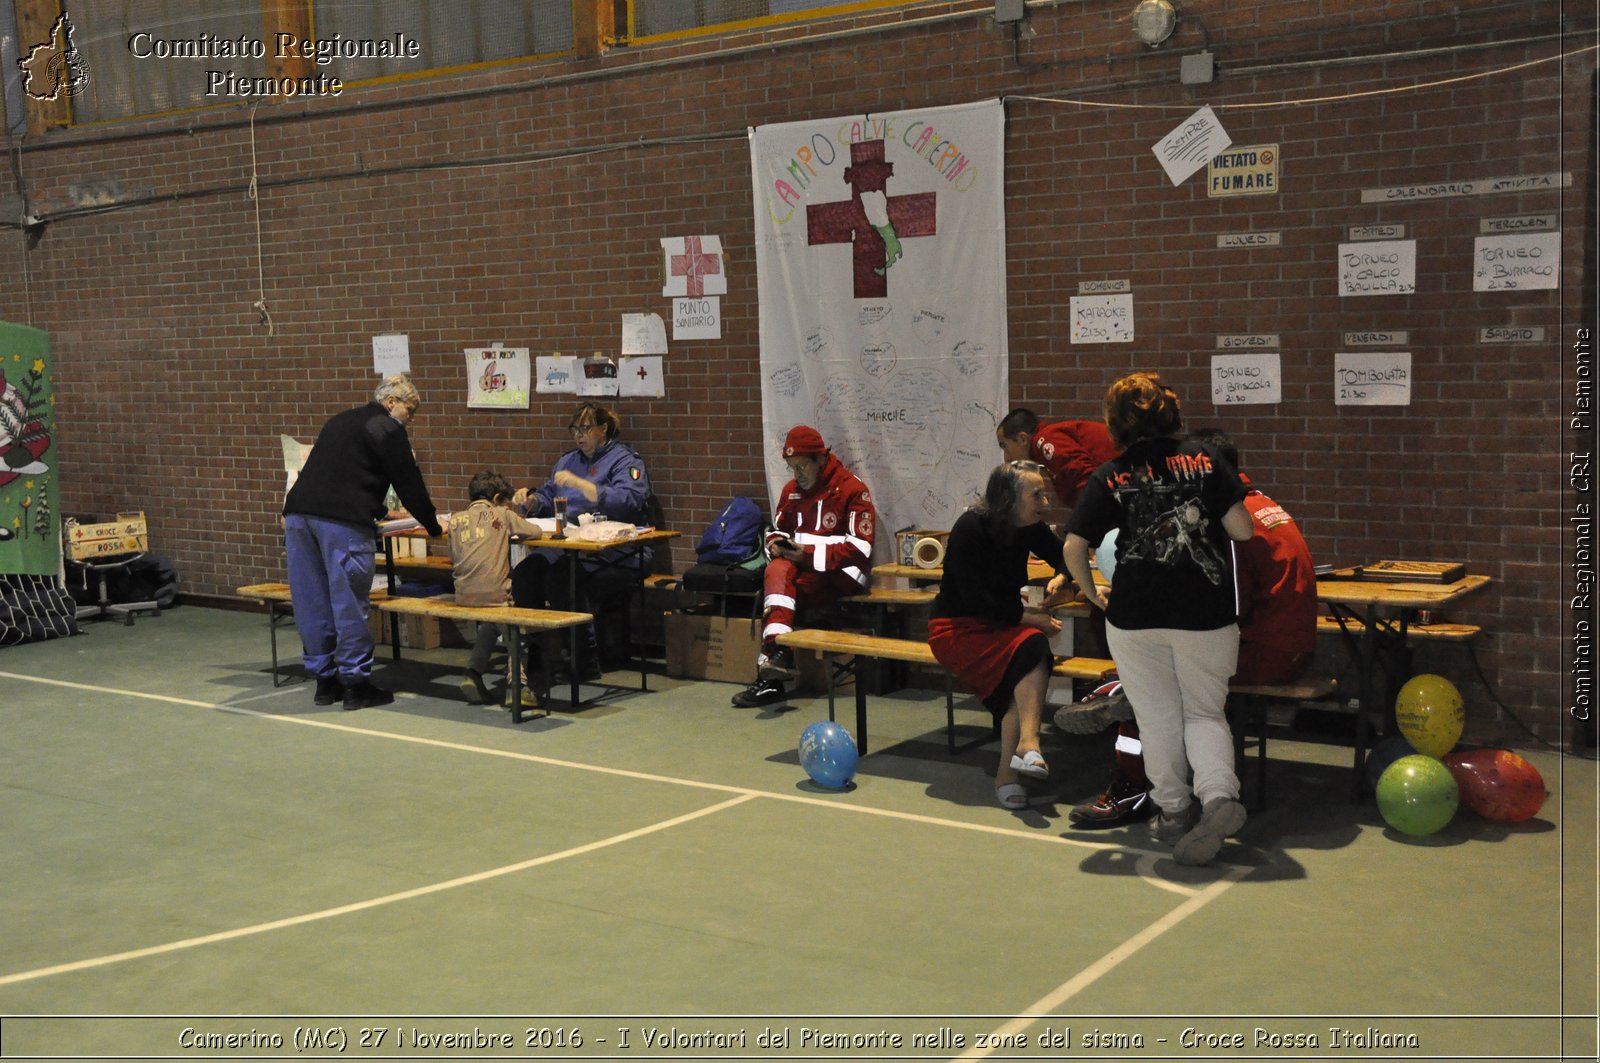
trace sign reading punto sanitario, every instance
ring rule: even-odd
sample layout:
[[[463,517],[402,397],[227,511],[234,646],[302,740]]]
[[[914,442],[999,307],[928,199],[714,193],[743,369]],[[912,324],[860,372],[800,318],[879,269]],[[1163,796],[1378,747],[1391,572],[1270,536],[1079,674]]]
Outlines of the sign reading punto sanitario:
[[[380,38],[351,38],[336,34],[322,38],[279,32],[266,39],[244,35],[229,37],[203,32],[192,37],[162,37],[143,30],[129,35],[127,45],[130,55],[140,60],[245,60],[249,59],[306,60],[324,68],[337,59],[360,59],[415,60],[421,58],[421,43],[401,32]],[[343,81],[320,70],[313,76],[259,76],[228,69],[204,69],[206,97],[226,97],[340,95],[344,87]]]

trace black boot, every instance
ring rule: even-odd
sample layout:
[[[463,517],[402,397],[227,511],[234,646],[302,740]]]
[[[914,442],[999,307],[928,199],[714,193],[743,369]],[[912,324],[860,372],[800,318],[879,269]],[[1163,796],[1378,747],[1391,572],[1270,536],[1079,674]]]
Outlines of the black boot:
[[[316,688],[314,696],[314,704],[320,706],[330,705],[342,698],[344,694],[343,685],[337,676],[322,676],[316,678]]]
[[[394,700],[393,694],[374,685],[368,680],[363,680],[345,688],[343,707],[345,711],[391,704]]]

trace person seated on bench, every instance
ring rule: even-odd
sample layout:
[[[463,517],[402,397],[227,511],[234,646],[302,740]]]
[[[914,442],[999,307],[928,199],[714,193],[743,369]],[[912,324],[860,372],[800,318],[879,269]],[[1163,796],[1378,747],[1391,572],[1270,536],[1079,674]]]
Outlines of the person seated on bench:
[[[418,468],[405,427],[421,404],[419,393],[405,373],[380,382],[372,403],[335,415],[323,427],[282,507],[287,565],[295,621],[303,643],[305,670],[316,678],[314,704],[328,705],[342,698],[344,710],[391,704],[394,695],[371,684],[374,638],[368,624],[374,564],[375,521],[386,514],[385,499],[391,483],[405,508],[433,537],[442,534],[435,509]]]
[[[788,431],[781,454],[793,477],[784,487],[765,545],[769,560],[764,573],[762,647],[758,657],[756,681],[732,697],[734,707],[754,707],[783,702],[787,695],[785,681],[796,675],[793,651],[776,643],[777,636],[792,630],[796,610],[823,606],[860,591],[868,584],[877,519],[869,490],[826,446],[818,430],[802,424]]]
[[[497,607],[511,604],[510,538],[515,535],[538,539],[542,530],[508,508],[514,494],[508,479],[496,472],[487,470],[475,474],[469,483],[469,508],[452,515],[448,530],[455,603],[465,606]],[[497,704],[490,696],[484,680],[498,638],[518,637],[517,629],[480,621],[462,687],[471,703],[488,705]],[[522,708],[542,708],[538,693],[530,689],[523,677],[508,676],[506,699],[516,696]]]
[[[981,502],[958,517],[947,542],[942,583],[930,611],[927,641],[937,661],[973,690],[994,716],[1002,738],[994,785],[997,799],[1004,809],[1027,808],[1028,799],[1020,777],[1048,778],[1048,767],[1039,749],[1039,729],[1053,658],[1049,640],[1062,626],[1048,610],[1068,597],[1062,541],[1043,519],[1050,504],[1043,468],[1032,461],[1014,461],[997,467],[990,473]],[[1044,600],[1039,607],[1024,607],[1020,591],[1027,582],[1029,554],[1052,561],[1059,573],[1048,583]]]
[[[1080,589],[1107,614],[1107,640],[1140,729],[1158,813],[1151,830],[1158,840],[1174,844],[1174,859],[1185,865],[1207,864],[1246,819],[1235,768],[1232,734],[1224,714],[1229,684],[1238,662],[1239,636],[1228,540],[1243,542],[1252,537],[1252,520],[1243,502],[1247,490],[1227,460],[1206,444],[1179,440],[1182,423],[1179,397],[1153,373],[1135,372],[1113,383],[1105,397],[1105,420],[1114,441],[1126,449],[1092,476],[1069,520],[1065,560]],[[1109,598],[1094,584],[1088,553],[1113,528],[1119,529],[1116,564]]]
[[[1313,558],[1293,518],[1279,505],[1253,486],[1239,467],[1239,454],[1229,435],[1217,428],[1192,431],[1188,439],[1212,446],[1234,466],[1247,490],[1243,504],[1252,516],[1254,536],[1235,547],[1235,577],[1238,590],[1240,637],[1239,660],[1233,683],[1252,686],[1288,683],[1299,677],[1312,660],[1315,647],[1318,606]],[[1120,698],[1120,706],[1108,698],[1062,709],[1056,717],[1093,715],[1099,730],[1113,719],[1120,719],[1112,781],[1100,797],[1072,808],[1068,820],[1081,829],[1112,827],[1148,818],[1155,810],[1144,766],[1137,724],[1119,691],[1108,691],[1109,698]],[[1084,734],[1081,727],[1066,728]]]
[[[535,491],[518,490],[512,505],[527,517],[554,516],[560,499],[568,523],[577,524],[581,514],[603,514],[607,519],[636,525],[646,523],[651,489],[644,462],[633,449],[619,440],[621,425],[618,415],[595,401],[580,404],[567,428],[576,444],[558,459],[548,480]],[[515,606],[596,612],[593,606],[625,601],[651,566],[653,550],[628,547],[584,557],[556,549],[534,550],[512,571],[512,595]],[[579,646],[580,662],[573,662],[583,680],[597,679],[602,672],[593,625],[586,627]],[[577,602],[570,601],[571,565],[578,564]]]

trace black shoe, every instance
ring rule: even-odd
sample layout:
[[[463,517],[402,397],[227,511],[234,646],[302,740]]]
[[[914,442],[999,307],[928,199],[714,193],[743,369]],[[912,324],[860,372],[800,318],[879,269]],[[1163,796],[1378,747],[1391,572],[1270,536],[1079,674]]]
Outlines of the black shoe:
[[[786,688],[782,682],[766,679],[759,679],[748,687],[733,696],[730,703],[736,708],[759,707],[786,701]]]
[[[461,686],[470,704],[489,705],[494,703],[484,679],[483,673],[470,668],[466,672],[466,676],[462,681]]]
[[[1069,820],[1073,826],[1083,829],[1103,829],[1146,820],[1158,810],[1150,796],[1151,784],[1147,781],[1135,782],[1118,772],[1108,789],[1094,801],[1075,806],[1069,813]]]
[[[330,705],[342,698],[344,694],[342,683],[336,676],[317,677],[314,704],[320,706]]]
[[[367,680],[363,680],[358,683],[346,687],[343,702],[343,709],[347,711],[391,704],[394,700],[394,695],[390,692],[377,687]]]
[[[795,678],[797,674],[793,650],[784,646],[778,646],[768,652],[762,654],[758,661],[758,678],[766,680],[783,680]]]
[[[579,682],[594,682],[599,680],[603,674],[599,661],[591,656],[586,656],[581,661],[579,669]],[[557,684],[570,683],[571,679],[570,661],[560,666],[552,677],[552,682]]]

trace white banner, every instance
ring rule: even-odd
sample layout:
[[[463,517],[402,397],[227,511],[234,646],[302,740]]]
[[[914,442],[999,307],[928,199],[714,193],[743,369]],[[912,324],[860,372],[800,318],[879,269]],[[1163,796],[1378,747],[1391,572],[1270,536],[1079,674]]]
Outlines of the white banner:
[[[999,459],[993,430],[1007,409],[1007,339],[1003,189],[1003,108],[998,100],[960,106],[763,126],[751,130],[766,467],[772,497],[790,477],[779,452],[782,436],[796,423],[812,424],[841,460],[870,487],[879,513],[878,558],[890,560],[894,528],[950,528]]]

